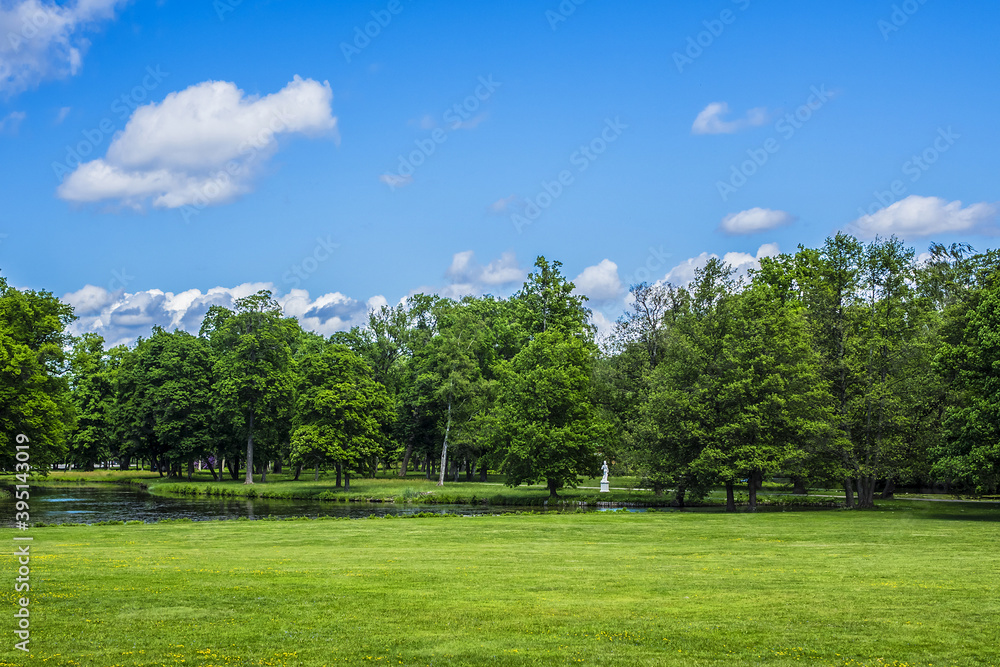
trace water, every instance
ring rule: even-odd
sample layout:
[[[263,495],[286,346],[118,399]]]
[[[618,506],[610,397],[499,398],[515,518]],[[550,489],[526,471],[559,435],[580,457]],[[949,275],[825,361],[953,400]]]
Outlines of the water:
[[[313,500],[243,499],[202,496],[159,496],[140,489],[109,484],[101,487],[88,486],[60,487],[38,486],[30,489],[30,521],[49,523],[91,523],[110,520],[155,522],[164,519],[216,520],[244,518],[322,516],[360,518],[390,514],[401,515],[421,512],[473,514],[489,514],[516,511],[545,511],[546,507],[512,506],[493,507],[486,505],[456,504],[413,504],[338,502]],[[14,526],[14,498],[0,499],[0,516],[4,517],[3,525]]]
[[[582,507],[577,505],[523,506],[494,506],[478,504],[425,504],[342,502],[301,499],[295,500],[273,499],[241,499],[229,497],[155,495],[138,488],[112,484],[97,486],[33,486],[30,490],[30,523],[92,523],[110,520],[155,522],[163,519],[220,520],[248,519],[325,516],[355,518],[364,518],[368,516],[403,515],[424,512],[476,515],[521,511],[610,511],[627,508],[629,512],[673,512],[720,513],[726,511],[723,506],[690,507],[683,510],[664,508]],[[12,493],[10,498],[0,498],[0,525],[14,527],[15,501]],[[825,511],[829,508],[815,507],[759,507],[760,512],[787,511]]]

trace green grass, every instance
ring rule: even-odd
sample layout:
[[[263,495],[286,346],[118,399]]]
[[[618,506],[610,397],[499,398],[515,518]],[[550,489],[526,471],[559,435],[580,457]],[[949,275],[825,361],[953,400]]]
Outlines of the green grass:
[[[32,656],[27,660],[11,650],[12,634],[0,648],[0,665],[494,665],[574,664],[593,665],[1000,665],[1000,577],[1000,510],[978,505],[888,502],[882,512],[778,512],[754,515],[657,512],[364,520],[173,523],[32,529]],[[4,609],[14,609],[14,558],[3,555]]]

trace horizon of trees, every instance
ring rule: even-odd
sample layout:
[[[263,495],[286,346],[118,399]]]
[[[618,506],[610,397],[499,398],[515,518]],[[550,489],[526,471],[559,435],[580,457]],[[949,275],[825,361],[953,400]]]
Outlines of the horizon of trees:
[[[604,458],[618,474],[632,474],[681,505],[724,486],[729,510],[735,510],[735,489],[745,483],[751,510],[763,480],[779,475],[793,480],[796,489],[842,486],[848,506],[866,508],[899,485],[947,484],[948,488],[974,494],[996,493],[1000,477],[1000,251],[977,253],[968,245],[932,245],[924,262],[894,237],[865,243],[839,233],[820,246],[765,259],[745,278],[719,259],[710,260],[689,285],[633,284],[629,308],[600,342],[584,298],[561,273],[561,264],[539,257],[520,291],[506,299],[488,296],[453,299],[421,294],[370,313],[367,325],[325,337],[300,329],[266,290],[207,312],[198,335],[158,328],[132,345],[106,349],[99,335],[68,336],[73,310],[46,292],[13,290],[0,278],[0,433],[5,442],[0,469],[14,470],[14,435],[29,436],[32,466],[41,471],[60,461],[89,469],[101,461],[146,461],[162,475],[190,476],[196,462],[206,462],[213,477],[265,481],[267,472],[336,470],[337,484],[349,489],[351,476],[375,476],[377,469],[422,470],[429,480],[485,479],[487,469],[504,474],[508,484],[543,483],[552,495],[597,473]]]

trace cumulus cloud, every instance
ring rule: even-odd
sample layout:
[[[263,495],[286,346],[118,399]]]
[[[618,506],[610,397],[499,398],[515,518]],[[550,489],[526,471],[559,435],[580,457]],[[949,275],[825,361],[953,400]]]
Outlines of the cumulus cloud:
[[[82,66],[83,55],[90,43],[81,34],[96,28],[99,23],[113,19],[118,8],[126,4],[128,0],[78,0],[61,4],[44,0],[4,0],[0,5],[0,93],[12,95],[35,87],[44,80],[62,78],[77,74]]]
[[[142,208],[149,200],[156,208],[175,208],[190,205],[198,207],[226,203],[251,190],[255,177],[267,161],[278,149],[278,136],[298,134],[314,137],[324,134],[336,135],[336,121],[331,112],[332,93],[329,84],[296,77],[279,92],[262,97],[247,95],[232,82],[208,81],[168,95],[160,104],[154,103],[136,109],[122,133],[113,140],[105,157],[81,165],[58,187],[58,195],[68,201],[86,203],[110,200],[129,207]]]
[[[996,233],[997,206],[989,203],[976,203],[963,208],[961,201],[948,202],[941,198],[912,195],[872,214],[861,217],[848,226],[849,231],[863,238],[895,235],[905,238],[943,233],[967,232]]]
[[[732,134],[748,128],[764,125],[768,122],[768,109],[762,107],[750,109],[744,118],[728,121],[722,118],[730,113],[729,105],[724,102],[715,102],[710,104],[698,114],[692,126],[692,133],[700,135],[719,134]]]
[[[216,287],[204,293],[197,289],[174,293],[153,289],[131,293],[120,290],[116,292],[90,285],[64,296],[63,300],[73,306],[78,319],[69,327],[72,334],[91,332],[102,335],[109,346],[133,343],[139,336],[149,336],[153,326],[160,326],[169,331],[180,329],[197,334],[204,316],[212,305],[233,308],[235,301],[264,289],[275,291],[272,283],[247,283],[230,288]],[[313,299],[306,290],[295,289],[276,298],[286,316],[296,317],[303,328],[326,336],[365,323],[369,311],[387,303],[383,296],[374,296],[362,302],[337,292],[325,294]]]
[[[729,234],[734,235],[751,234],[776,228],[783,225],[789,224],[795,220],[794,216],[784,211],[759,208],[754,208],[728,215],[721,221],[720,229]]]
[[[26,113],[15,111],[0,119],[0,134],[17,134],[19,128],[21,123],[26,117]]]
[[[451,265],[445,274],[449,284],[440,292],[442,296],[457,298],[467,295],[480,295],[501,288],[508,287],[523,282],[528,272],[520,267],[513,252],[505,252],[497,259],[484,266],[475,259],[474,252],[470,250],[454,254]]]
[[[727,264],[737,269],[737,276],[745,276],[748,270],[759,268],[761,258],[770,257],[780,254],[779,246],[775,243],[760,245],[756,255],[740,252],[728,252],[721,259]],[[666,275],[662,281],[678,285],[686,285],[694,279],[696,270],[704,267],[710,259],[719,258],[717,254],[702,253],[698,256],[688,259],[674,267]]]
[[[576,287],[573,293],[585,295],[592,301],[609,301],[617,299],[623,295],[625,290],[618,273],[618,267],[616,263],[608,259],[604,259],[599,264],[585,268],[573,281]]]

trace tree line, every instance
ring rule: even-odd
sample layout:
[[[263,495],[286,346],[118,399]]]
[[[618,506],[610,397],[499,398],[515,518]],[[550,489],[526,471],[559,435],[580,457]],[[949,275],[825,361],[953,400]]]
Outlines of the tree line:
[[[509,298],[467,297],[457,300],[421,294],[370,313],[367,324],[326,338],[301,329],[266,291],[235,301],[233,308],[211,307],[197,334],[157,329],[133,345],[107,349],[99,335],[67,336],[73,310],[47,293],[15,290],[0,282],[0,435],[10,443],[18,432],[30,436],[35,466],[67,462],[87,469],[102,461],[145,462],[163,474],[189,477],[196,462],[204,462],[214,477],[264,481],[268,472],[336,470],[337,484],[349,488],[351,476],[374,476],[381,466],[402,475],[417,470],[438,481],[484,479],[489,470],[504,474],[508,484],[543,483],[552,495],[598,473],[602,458],[618,473],[635,475],[682,506],[724,486],[729,509],[735,509],[736,489],[745,485],[752,510],[764,479],[790,477],[796,489],[842,487],[848,506],[868,507],[899,485],[945,484],[955,492],[996,493],[1000,464],[1000,252],[935,244],[921,261],[895,237],[866,243],[840,233],[821,246],[762,260],[745,278],[718,258],[709,261],[688,285],[632,285],[628,309],[605,338],[598,340],[585,299],[561,273],[561,264],[540,257],[520,290]],[[0,468],[13,469],[13,446],[0,453]]]

